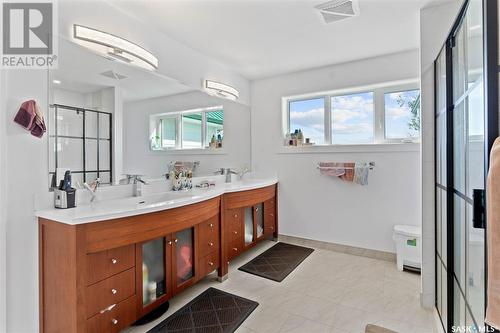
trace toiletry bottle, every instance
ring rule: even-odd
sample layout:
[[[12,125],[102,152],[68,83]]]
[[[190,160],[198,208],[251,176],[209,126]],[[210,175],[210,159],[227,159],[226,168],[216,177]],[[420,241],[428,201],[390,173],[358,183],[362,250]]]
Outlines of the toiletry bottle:
[[[217,139],[217,148],[221,148],[222,146],[222,138],[221,134],[218,134]]]
[[[302,145],[303,143],[304,138],[301,130],[300,128],[298,132],[297,139],[298,145]]]
[[[210,142],[210,148],[215,148],[216,146],[216,139],[215,134],[213,134]]]

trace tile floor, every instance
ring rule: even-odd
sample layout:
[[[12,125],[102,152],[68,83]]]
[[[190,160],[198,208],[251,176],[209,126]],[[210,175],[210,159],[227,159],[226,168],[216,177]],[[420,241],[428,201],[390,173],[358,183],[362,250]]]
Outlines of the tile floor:
[[[437,333],[433,311],[421,309],[419,302],[420,276],[415,274],[397,271],[395,263],[324,250],[318,248],[282,282],[280,283],[239,271],[237,268],[273,245],[272,241],[265,241],[237,258],[230,265],[229,279],[222,283],[217,282],[215,273],[171,299],[169,311],[159,319],[149,324],[127,329],[126,333],[144,333],[180,308],[210,286],[259,302],[259,306],[238,329],[238,333],[294,332],[309,333],[362,333],[367,323],[377,324],[401,333]]]

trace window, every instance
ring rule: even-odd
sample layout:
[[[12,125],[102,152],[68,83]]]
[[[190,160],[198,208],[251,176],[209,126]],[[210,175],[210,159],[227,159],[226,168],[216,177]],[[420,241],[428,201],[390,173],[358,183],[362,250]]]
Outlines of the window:
[[[71,170],[73,183],[91,182],[98,178],[104,184],[110,184],[112,180],[112,160],[111,156],[112,146],[112,117],[111,113],[76,107],[53,104],[49,110],[50,124],[54,125],[49,127],[49,143],[50,147],[49,168],[49,175],[51,187],[57,187],[59,181],[67,170]]]
[[[408,142],[418,140],[420,136],[420,91],[415,88],[415,83],[396,86],[381,86],[371,89],[357,90],[346,94],[326,93],[314,95],[307,97],[292,97],[282,98],[285,112],[283,133],[286,139],[284,145],[308,145],[308,142],[318,145],[340,145],[392,143]]]
[[[373,92],[367,92],[349,95],[331,97],[332,127],[332,144],[348,144],[371,143],[374,141],[373,96]]]
[[[185,149],[201,149],[211,147],[221,149],[224,137],[223,133],[224,112],[222,106],[199,109],[165,113],[150,116],[150,145],[152,150]]]
[[[289,125],[290,133],[300,130],[302,131],[304,138],[310,138],[310,140],[316,144],[325,144],[324,117],[325,111],[324,98],[315,98],[306,100],[290,101],[289,106]]]
[[[414,138],[420,135],[420,90],[410,90],[408,91],[402,91],[386,93],[384,95],[385,135],[385,139],[401,139]]]

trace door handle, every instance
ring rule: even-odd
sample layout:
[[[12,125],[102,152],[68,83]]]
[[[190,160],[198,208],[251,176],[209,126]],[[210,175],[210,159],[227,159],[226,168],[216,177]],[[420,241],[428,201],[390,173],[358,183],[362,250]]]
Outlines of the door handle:
[[[474,189],[473,192],[473,227],[476,228],[481,229],[485,229],[485,199],[484,190],[480,189]]]

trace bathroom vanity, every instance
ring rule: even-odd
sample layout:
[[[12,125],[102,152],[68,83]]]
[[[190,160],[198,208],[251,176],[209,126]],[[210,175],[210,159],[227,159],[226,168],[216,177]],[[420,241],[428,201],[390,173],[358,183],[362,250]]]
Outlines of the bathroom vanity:
[[[278,182],[274,179],[218,185],[214,188],[181,193],[171,192],[150,196],[99,202],[69,210],[49,210],[37,212],[39,223],[40,332],[117,332],[154,310],[180,292],[217,269],[220,282],[227,278],[229,261],[264,238],[276,238],[278,234],[276,195]]]

